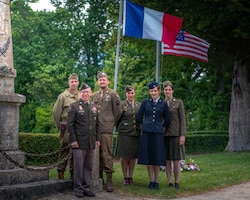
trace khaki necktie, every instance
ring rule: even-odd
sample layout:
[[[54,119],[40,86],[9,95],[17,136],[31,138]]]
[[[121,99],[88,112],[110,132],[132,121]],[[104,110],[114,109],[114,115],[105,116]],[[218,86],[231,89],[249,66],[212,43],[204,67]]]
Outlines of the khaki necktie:
[[[101,91],[100,94],[101,98],[103,95],[103,91]]]

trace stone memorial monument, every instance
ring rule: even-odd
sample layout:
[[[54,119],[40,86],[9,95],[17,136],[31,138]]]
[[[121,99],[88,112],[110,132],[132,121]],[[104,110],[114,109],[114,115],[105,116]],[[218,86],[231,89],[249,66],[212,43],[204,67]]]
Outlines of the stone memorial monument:
[[[25,96],[14,93],[14,79],[16,76],[16,72],[13,65],[12,44],[11,32],[10,21],[10,12],[9,1],[1,1],[0,4],[0,149],[4,150],[16,160],[23,164],[24,156],[22,152],[18,151],[18,139],[19,117],[19,108],[21,104],[25,102]],[[5,158],[0,155],[1,159],[0,170],[6,170],[14,168],[13,164],[9,163]],[[9,184],[10,180],[5,179],[1,179],[0,185]],[[1,171],[1,177],[5,173]]]
[[[24,162],[24,153],[18,149],[19,131],[19,109],[22,103],[25,103],[26,99],[24,95],[16,94],[14,91],[14,78],[17,76],[13,64],[12,37],[10,17],[10,0],[1,0],[0,3],[0,152],[0,199],[28,199],[37,195],[44,195],[44,191],[41,190],[43,184],[45,189],[49,182],[45,182],[49,180],[49,172],[40,170],[34,171],[30,171],[26,169],[23,169],[17,166],[12,162],[10,162],[2,152],[6,153],[9,156],[16,162],[23,166]],[[50,193],[51,190],[47,189]],[[65,184],[61,186],[65,187]],[[59,192],[58,185],[57,187]]]

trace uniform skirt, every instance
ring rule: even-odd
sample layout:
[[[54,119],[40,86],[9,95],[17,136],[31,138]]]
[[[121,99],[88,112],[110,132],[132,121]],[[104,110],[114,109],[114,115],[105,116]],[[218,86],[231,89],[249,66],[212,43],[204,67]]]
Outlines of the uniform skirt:
[[[140,142],[140,135],[138,136],[130,136],[123,134],[118,135],[115,152],[115,157],[120,158],[125,158],[134,159],[138,157],[139,146]]]
[[[139,151],[138,160],[138,164],[150,165],[161,166],[165,166],[166,164],[166,160],[164,144],[164,135],[161,133],[155,133],[147,132],[143,132],[142,136],[141,137]]]
[[[178,136],[167,136],[165,137],[164,138],[165,147],[166,155],[166,159],[169,160],[185,160],[185,146],[179,144],[180,137]]]

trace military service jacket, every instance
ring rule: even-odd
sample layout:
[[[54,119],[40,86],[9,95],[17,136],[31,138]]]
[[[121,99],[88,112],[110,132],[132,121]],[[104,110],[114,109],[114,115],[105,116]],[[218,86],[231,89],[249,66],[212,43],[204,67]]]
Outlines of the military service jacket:
[[[177,136],[186,135],[186,127],[185,116],[185,112],[183,102],[181,99],[172,98],[172,99],[169,104],[170,115],[171,117],[170,123],[166,133],[165,132],[165,136]]]
[[[54,121],[58,130],[59,130],[60,126],[60,122],[62,121],[66,122],[68,114],[68,110],[70,105],[75,102],[80,98],[80,94],[78,92],[78,96],[75,95],[69,92],[69,89],[67,89],[59,95],[54,105],[52,113]]]
[[[76,102],[70,105],[67,122],[68,131],[70,143],[77,141],[80,149],[91,150],[91,149],[95,149],[95,143],[96,141],[100,141],[100,136],[98,114],[96,105],[94,103],[90,103],[88,106],[84,103],[82,99],[81,99]]]
[[[125,101],[121,101],[122,114],[118,122],[118,128],[119,134],[130,136],[137,136],[141,135],[141,131],[142,130],[138,129],[136,122],[136,116],[138,111],[140,107],[140,103],[138,102],[134,102],[134,109],[132,106],[127,100],[123,100]]]
[[[120,98],[118,94],[113,90],[109,88],[106,88],[101,98],[101,90],[99,90],[92,95],[92,100],[96,106],[98,110],[98,114],[100,125],[100,132],[103,133],[113,133],[114,128],[116,125],[122,113],[120,105]]]
[[[152,101],[154,100],[150,98],[143,101],[137,115],[137,120],[138,126],[142,125],[142,131],[145,132],[159,133],[163,133],[166,128],[169,124],[170,120],[170,115],[167,103],[161,99],[160,98],[156,104]]]

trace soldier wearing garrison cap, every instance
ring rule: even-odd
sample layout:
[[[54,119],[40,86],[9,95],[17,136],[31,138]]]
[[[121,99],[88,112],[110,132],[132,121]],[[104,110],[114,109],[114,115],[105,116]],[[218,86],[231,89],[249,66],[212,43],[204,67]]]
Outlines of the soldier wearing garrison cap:
[[[68,78],[68,82],[69,88],[65,89],[65,91],[60,94],[59,95],[54,105],[52,113],[55,124],[57,128],[60,133],[60,147],[61,151],[59,153],[59,158],[58,156],[59,161],[60,161],[66,157],[69,153],[71,151],[70,148],[64,148],[69,144],[69,140],[67,132],[67,128],[66,126],[69,107],[73,102],[77,101],[80,97],[78,89],[79,82],[77,73],[72,73],[74,74],[70,74]],[[57,168],[58,172],[58,178],[60,179],[64,179],[64,174],[67,164],[67,160],[63,161],[65,162],[58,162],[60,163]],[[73,157],[70,161],[69,169],[71,178],[73,178]]]
[[[104,72],[98,72],[97,78],[99,79],[100,78],[107,77],[108,78],[107,74]]]
[[[97,76],[98,80],[98,85],[100,89],[92,95],[92,100],[95,104],[97,106],[99,119],[100,123],[101,143],[100,154],[100,177],[103,178],[103,170],[106,174],[107,179],[106,186],[106,192],[113,192],[112,175],[114,171],[113,164],[112,143],[113,131],[121,115],[120,98],[118,94],[113,90],[108,87],[109,82],[107,74],[104,72],[99,72]]]
[[[141,130],[136,125],[136,116],[140,107],[140,103],[134,100],[136,95],[134,87],[128,84],[125,88],[126,96],[126,100],[121,101],[122,114],[117,125],[118,129],[118,133],[115,156],[121,159],[121,166],[123,174],[123,185],[134,185],[133,177],[136,161],[138,154],[140,140]]]
[[[95,148],[100,146],[100,139],[99,124],[97,108],[94,103],[90,102],[90,98],[92,93],[90,86],[85,83],[83,83],[80,88],[80,94],[81,98],[76,102],[70,105],[67,122],[68,132],[70,141],[72,148],[74,164],[74,187],[75,193],[77,197],[81,198],[85,196],[93,197],[96,195],[90,190],[91,178],[91,174],[93,166],[95,152]]]
[[[163,84],[165,99],[169,106],[170,113],[171,119],[164,138],[166,155],[166,172],[168,180],[168,188],[174,187],[179,190],[180,186],[179,183],[180,169],[180,160],[185,160],[185,140],[186,132],[185,111],[183,101],[180,99],[178,99],[173,96],[174,92],[174,88],[173,84],[169,81],[165,81]],[[172,182],[172,171],[174,175],[174,185]]]

